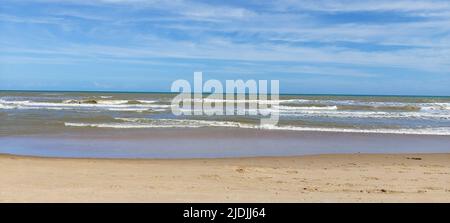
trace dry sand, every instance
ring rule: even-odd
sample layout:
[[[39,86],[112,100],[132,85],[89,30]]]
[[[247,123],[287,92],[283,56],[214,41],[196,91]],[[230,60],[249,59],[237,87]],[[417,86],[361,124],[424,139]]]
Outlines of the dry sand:
[[[352,155],[323,155],[292,157],[209,159],[165,160],[76,159],[40,158],[0,155],[0,202],[450,202],[450,154],[408,154],[390,155],[382,154],[376,155],[354,154]]]

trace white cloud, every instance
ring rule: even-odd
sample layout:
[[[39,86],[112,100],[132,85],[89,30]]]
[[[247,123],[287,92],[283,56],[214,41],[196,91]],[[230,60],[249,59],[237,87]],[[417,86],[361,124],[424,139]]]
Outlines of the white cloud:
[[[274,5],[278,6],[278,9],[289,10],[289,8],[320,11],[335,12],[345,12],[368,11],[402,11],[406,12],[417,11],[441,11],[450,9],[450,2],[445,0],[370,0],[366,0],[362,1],[358,0],[341,0],[337,1],[323,0],[279,0],[274,2]]]
[[[48,11],[48,15],[39,17],[26,17],[14,15],[0,15],[0,20],[21,23],[50,24],[58,25],[73,21],[60,18],[62,16],[76,17],[92,21],[95,27],[85,32],[83,37],[92,37],[94,41],[86,43],[62,39],[46,46],[25,48],[17,44],[11,47],[1,46],[3,53],[31,53],[54,57],[56,62],[61,62],[61,56],[65,56],[67,60],[75,60],[83,58],[106,60],[119,60],[144,64],[146,59],[157,58],[221,59],[228,60],[263,61],[280,61],[326,63],[339,63],[351,65],[397,67],[442,73],[450,71],[450,20],[441,17],[450,9],[449,1],[415,1],[411,0],[393,1],[277,1],[275,5],[265,11],[253,10],[238,6],[213,5],[189,1],[102,0],[90,1],[72,1],[40,0],[55,3],[55,7]],[[411,13],[422,16],[431,16],[427,20],[376,24],[366,24],[355,21],[351,23],[337,24],[322,23],[307,13],[289,13],[293,9],[332,12],[374,11],[394,11]],[[369,76],[373,74],[350,70],[303,67],[289,67],[292,72],[334,73]],[[116,9],[100,15],[92,12],[58,7],[62,3],[93,5],[97,7],[105,6],[121,6]],[[393,50],[378,50],[374,51],[342,46],[337,42],[346,42],[384,46],[402,46],[406,47]],[[101,42],[113,35],[122,36],[125,42],[116,44]],[[165,32],[184,33],[183,40],[157,35]],[[155,29],[150,31],[133,29],[139,23],[147,23]],[[155,17],[147,14],[148,10],[157,10],[164,13]],[[299,42],[314,43],[317,46],[294,45]],[[121,12],[128,13],[134,16],[122,16]],[[273,13],[273,10],[283,11],[287,13]],[[192,23],[193,20],[208,23]],[[135,16],[134,12],[142,13]],[[228,36],[229,32],[235,35]],[[284,43],[275,43],[276,40]]]

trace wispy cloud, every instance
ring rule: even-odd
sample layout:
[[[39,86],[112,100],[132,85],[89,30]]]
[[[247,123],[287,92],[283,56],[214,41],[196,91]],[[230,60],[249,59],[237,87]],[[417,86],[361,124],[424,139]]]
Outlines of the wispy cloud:
[[[78,63],[97,61],[164,66],[168,68],[188,65],[181,60],[192,60],[201,61],[191,67],[211,68],[214,60],[219,69],[251,73],[281,72],[292,75],[305,73],[327,76],[339,76],[369,78],[380,76],[374,69],[402,69],[406,72],[427,75],[440,74],[449,75],[450,68],[450,2],[442,0],[401,0],[397,1],[377,0],[362,1],[352,0],[329,1],[319,0],[281,0],[268,2],[250,1],[245,3],[237,2],[218,2],[178,0],[170,1],[148,0],[25,0],[20,2],[6,0],[0,8],[0,29],[8,35],[0,35],[0,62],[18,64],[22,60],[23,64]],[[276,66],[268,62],[286,62],[292,65]],[[220,65],[219,61],[233,61],[233,65]],[[242,66],[246,62],[258,64],[253,66]]]
[[[391,11],[414,12],[444,11],[450,9],[450,2],[443,0],[398,0],[394,1],[386,0],[367,0],[363,1],[347,0],[336,1],[318,0],[279,0],[274,2],[274,6],[279,6],[277,7],[288,11],[293,8],[295,9],[308,10],[332,12],[349,12],[362,11],[366,12],[371,11]]]

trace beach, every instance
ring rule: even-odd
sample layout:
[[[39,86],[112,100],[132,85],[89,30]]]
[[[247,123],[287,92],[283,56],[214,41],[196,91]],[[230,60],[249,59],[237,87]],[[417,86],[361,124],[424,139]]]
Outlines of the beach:
[[[269,110],[279,110],[280,119],[277,125],[259,126],[262,115],[222,115],[178,116],[172,113],[171,100],[177,95],[162,93],[102,92],[56,92],[0,91],[0,155],[0,198],[0,202],[450,202],[450,97],[425,96],[282,95]],[[268,101],[258,100],[260,106]],[[199,101],[208,101],[207,95]],[[219,102],[228,102],[222,98]]]
[[[215,159],[102,159],[70,158],[46,158],[6,155],[0,155],[0,202],[450,202],[450,153],[441,154],[348,154],[314,155],[287,157],[225,158]]]
[[[184,203],[184,209],[168,207],[168,215],[157,205],[144,211],[147,217],[180,217],[182,222],[217,220],[216,215],[228,220],[219,208],[191,209],[194,203],[227,203],[235,215],[233,220],[269,221],[291,216],[298,220],[301,212],[278,204],[279,215],[251,208],[243,203],[450,203],[450,0],[359,1],[353,0],[317,1],[310,0],[284,1],[221,1],[187,0],[174,1],[114,0],[69,1],[55,0],[24,1],[2,0],[0,6],[0,159],[0,203]],[[384,216],[386,211],[372,211],[367,217]],[[321,208],[322,216],[338,217]],[[405,216],[416,217],[414,210]],[[215,216],[206,219],[201,213]],[[340,209],[338,215],[348,218]]]

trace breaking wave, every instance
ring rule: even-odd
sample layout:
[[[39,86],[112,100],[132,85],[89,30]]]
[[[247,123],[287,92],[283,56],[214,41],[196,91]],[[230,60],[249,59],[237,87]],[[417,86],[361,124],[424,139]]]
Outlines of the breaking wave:
[[[114,111],[133,111],[137,112],[150,111],[163,111],[171,107],[169,105],[156,104],[156,101],[142,100],[131,100],[133,101],[125,100],[75,100],[71,99],[60,102],[42,102],[25,100],[21,101],[7,101],[0,98],[0,109],[39,109],[58,110],[62,110],[91,109],[98,109]]]
[[[432,128],[413,128],[391,129],[362,129],[323,127],[311,127],[289,126],[276,126],[270,125],[264,126],[248,124],[243,124],[238,122],[222,121],[193,120],[173,119],[158,119],[136,118],[116,118],[116,119],[124,122],[118,123],[78,123],[66,122],[64,126],[75,127],[111,128],[124,129],[157,128],[191,128],[214,127],[224,127],[239,128],[256,129],[294,131],[317,132],[355,133],[366,133],[389,134],[418,135],[433,135],[450,136],[450,127]]]

